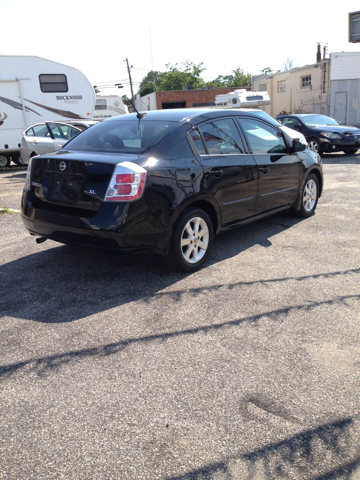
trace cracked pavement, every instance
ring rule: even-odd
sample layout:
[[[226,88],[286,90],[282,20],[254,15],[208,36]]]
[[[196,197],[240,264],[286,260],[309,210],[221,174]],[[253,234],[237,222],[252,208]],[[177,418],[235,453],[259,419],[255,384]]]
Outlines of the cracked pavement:
[[[166,268],[158,257],[150,255],[116,256],[100,251],[65,246],[49,241],[38,245],[24,228],[19,213],[0,214],[0,479],[62,479],[255,480],[284,478],[297,480],[360,479],[360,345],[359,305],[360,157],[331,154],[324,157],[325,188],[314,216],[304,221],[284,213],[217,236],[207,267],[193,274],[174,273]],[[0,171],[0,206],[18,210],[26,171]]]

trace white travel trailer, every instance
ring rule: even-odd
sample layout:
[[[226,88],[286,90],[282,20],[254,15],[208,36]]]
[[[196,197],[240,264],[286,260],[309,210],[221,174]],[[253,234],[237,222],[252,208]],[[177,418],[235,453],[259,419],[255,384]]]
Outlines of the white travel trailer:
[[[22,134],[25,129],[34,124],[45,121],[63,121],[81,119],[91,120],[95,102],[95,92],[89,80],[77,69],[35,56],[14,56],[0,55],[0,166],[8,166],[11,158],[15,163],[21,163],[19,156]]]
[[[97,95],[95,105],[93,116],[93,120],[102,120],[113,117],[129,113],[128,108],[123,102],[122,98],[120,96],[114,95],[103,96]]]
[[[270,104],[270,98],[268,92],[265,91],[257,92],[248,91],[244,89],[238,89],[226,94],[218,95],[215,98],[215,102],[216,106],[228,107],[235,108],[260,108]]]

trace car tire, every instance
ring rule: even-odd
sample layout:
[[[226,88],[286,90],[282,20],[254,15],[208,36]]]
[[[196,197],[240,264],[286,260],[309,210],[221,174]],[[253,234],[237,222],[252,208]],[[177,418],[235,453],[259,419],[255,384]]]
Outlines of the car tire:
[[[11,160],[9,155],[0,153],[0,167],[6,167],[10,166]]]
[[[310,138],[308,142],[308,148],[312,150],[320,155],[322,154],[321,146],[319,141],[315,138]]]
[[[28,166],[23,161],[20,156],[20,153],[14,153],[16,154],[12,154],[11,158],[14,163],[19,166],[23,167]]]
[[[301,195],[301,203],[300,208],[297,212],[298,217],[307,218],[314,215],[316,207],[318,202],[319,194],[319,182],[317,177],[314,173],[310,173],[306,179],[303,188]]]
[[[171,240],[170,251],[168,255],[163,257],[167,266],[179,271],[194,272],[201,268],[207,260],[213,245],[213,227],[212,222],[209,216],[204,210],[196,208],[190,208],[185,211],[179,219],[175,226]]]
[[[346,149],[342,151],[344,152],[344,153],[348,155],[352,155],[357,153],[356,152],[359,150],[357,149]]]

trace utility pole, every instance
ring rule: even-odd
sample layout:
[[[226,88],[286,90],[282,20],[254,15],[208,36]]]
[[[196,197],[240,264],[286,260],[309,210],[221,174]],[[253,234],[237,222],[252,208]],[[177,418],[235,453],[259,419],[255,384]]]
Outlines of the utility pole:
[[[130,85],[132,97],[132,102],[134,102],[134,97],[132,81],[131,76],[130,69],[127,57],[126,59],[127,67],[129,78]]]
[[[151,55],[152,69],[153,71],[153,60],[152,45],[151,30],[151,28],[149,28],[150,34],[150,41]]]

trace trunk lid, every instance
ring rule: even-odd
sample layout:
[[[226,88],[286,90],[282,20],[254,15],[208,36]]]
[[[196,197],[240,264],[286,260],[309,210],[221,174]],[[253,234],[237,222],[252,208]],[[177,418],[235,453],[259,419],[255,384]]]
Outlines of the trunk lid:
[[[105,154],[59,151],[32,159],[31,178],[31,190],[34,207],[50,211],[72,215],[92,217],[96,214],[102,204],[104,198],[116,164],[126,161],[136,163],[143,161],[138,154]]]

